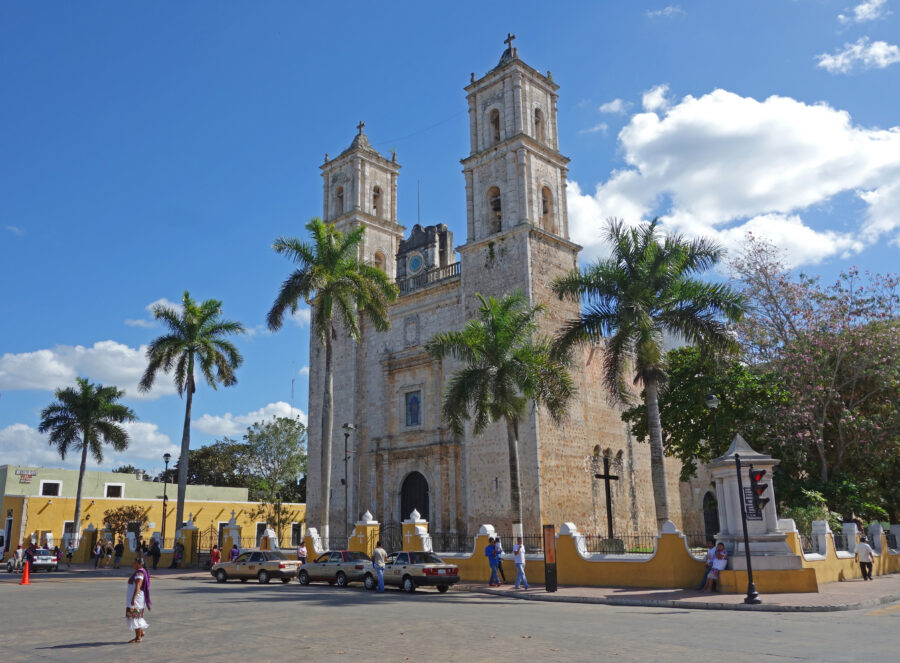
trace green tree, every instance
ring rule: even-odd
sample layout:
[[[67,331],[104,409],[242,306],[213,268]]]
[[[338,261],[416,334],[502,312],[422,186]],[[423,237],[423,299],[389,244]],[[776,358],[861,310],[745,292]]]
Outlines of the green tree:
[[[168,327],[168,333],[154,339],[147,348],[148,365],[138,386],[143,393],[150,390],[158,372],[174,372],[174,382],[179,395],[184,396],[186,402],[180,458],[176,521],[176,528],[180,528],[183,518],[189,461],[190,425],[193,395],[196,389],[195,374],[196,368],[214,391],[218,382],[228,387],[237,383],[235,371],[243,361],[237,347],[226,337],[244,332],[244,328],[240,323],[223,319],[221,301],[209,299],[198,305],[185,290],[181,310],[158,304],[151,309],[154,316]]]
[[[80,540],[82,507],[82,490],[87,458],[89,452],[99,465],[103,460],[103,445],[108,444],[118,451],[124,451],[128,446],[130,438],[122,423],[135,421],[136,417],[131,409],[117,402],[125,393],[115,387],[90,383],[86,378],[78,377],[76,386],[55,391],[56,400],[43,409],[38,430],[42,433],[49,432],[49,444],[56,447],[63,460],[70,450],[82,452],[76,494],[74,524],[76,535]]]
[[[247,444],[224,436],[223,440],[217,440],[213,443],[189,451],[188,460],[187,485],[206,485],[226,487],[243,487],[250,488],[252,484],[252,477],[246,469],[245,457],[247,452]],[[170,472],[180,470],[178,461]]]
[[[481,434],[489,425],[502,419],[506,425],[510,482],[510,499],[513,536],[521,536],[523,527],[519,478],[519,422],[525,416],[529,402],[544,406],[556,424],[565,417],[567,403],[576,390],[568,369],[568,355],[553,355],[551,340],[538,335],[536,316],[544,306],[531,306],[520,292],[498,300],[477,295],[481,302],[479,317],[468,322],[462,330],[437,334],[426,344],[426,350],[439,360],[449,356],[463,361],[466,365],[450,377],[442,401],[442,414],[456,435],[463,435],[464,423],[472,416],[475,435]]]
[[[144,473],[145,471],[130,464],[126,464],[113,469],[113,473],[133,474],[139,471]]]
[[[267,317],[268,328],[273,331],[280,329],[287,312],[295,313],[302,301],[312,307],[312,330],[325,352],[321,420],[321,480],[322,536],[328,538],[329,531],[333,421],[333,342],[337,334],[335,317],[339,317],[345,331],[356,341],[360,338],[360,318],[367,319],[377,331],[389,330],[388,302],[397,298],[398,288],[384,272],[359,258],[365,228],[360,226],[342,234],[331,224],[314,217],[306,226],[312,237],[311,243],[288,237],[277,238],[272,247],[277,254],[285,256],[298,265],[283,283]]]
[[[660,236],[656,218],[650,223],[628,228],[620,220],[610,219],[604,235],[611,248],[611,257],[557,279],[552,286],[559,298],[582,302],[582,315],[562,326],[557,341],[559,347],[565,350],[576,344],[605,344],[604,383],[612,398],[626,403],[631,397],[625,382],[626,376],[633,373],[635,383],[643,386],[647,410],[651,457],[651,472],[657,521],[660,526],[669,518],[662,433],[659,411],[659,388],[666,378],[663,363],[663,335],[671,334],[706,351],[732,351],[737,348],[727,324],[741,319],[744,311],[743,299],[726,285],[701,281],[693,276],[710,268],[722,258],[723,248],[705,238],[689,240],[679,235]]]
[[[253,478],[255,496],[262,504],[261,514],[265,514],[267,522],[275,526],[278,537],[282,541],[282,504],[287,501],[287,494],[306,470],[306,426],[298,419],[286,417],[275,417],[270,420],[255,423],[249,427],[244,437],[246,441],[246,450],[242,460],[246,470]]]

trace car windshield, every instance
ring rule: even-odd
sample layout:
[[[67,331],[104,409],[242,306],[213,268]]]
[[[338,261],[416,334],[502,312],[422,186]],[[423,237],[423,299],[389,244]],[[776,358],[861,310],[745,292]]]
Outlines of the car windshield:
[[[369,557],[365,553],[361,552],[353,551],[347,551],[347,561],[371,561]]]
[[[443,561],[435,554],[428,552],[410,552],[411,563],[416,564],[443,564]]]
[[[286,560],[287,558],[282,552],[278,551],[271,551],[266,554],[270,560]]]
[[[38,549],[34,551],[37,556],[50,556],[51,554],[50,550],[44,549]]]

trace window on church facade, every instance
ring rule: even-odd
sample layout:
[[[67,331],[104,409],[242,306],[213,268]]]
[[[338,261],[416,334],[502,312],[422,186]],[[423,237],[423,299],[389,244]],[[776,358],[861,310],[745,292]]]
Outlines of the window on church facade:
[[[502,200],[500,190],[495,186],[490,188],[488,192],[489,222],[489,228],[491,235],[500,232],[502,225]]]
[[[382,213],[382,196],[380,187],[375,186],[373,190],[372,199],[372,214],[377,217],[381,219]]]
[[[382,271],[386,271],[386,263],[385,256],[382,252],[378,251],[374,255],[374,265]]]
[[[489,120],[491,135],[491,143],[492,145],[500,142],[501,133],[500,132],[500,114],[498,109],[492,109],[489,114]]]
[[[535,139],[540,142],[544,142],[545,139],[544,134],[544,124],[542,111],[540,109],[536,108],[534,112],[534,123]]]
[[[417,426],[421,425],[421,391],[406,392],[405,398],[406,426]]]
[[[336,216],[342,215],[344,210],[344,192],[343,187],[339,186],[336,190],[335,199],[335,208]]]
[[[541,191],[541,202],[542,208],[541,225],[543,229],[549,232],[554,232],[553,209],[552,193],[549,188],[545,186]]]

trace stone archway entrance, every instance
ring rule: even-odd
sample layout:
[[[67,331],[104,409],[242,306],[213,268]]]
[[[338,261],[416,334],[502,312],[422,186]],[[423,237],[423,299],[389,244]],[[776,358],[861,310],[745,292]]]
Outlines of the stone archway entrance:
[[[414,471],[409,474],[404,480],[401,487],[401,521],[409,518],[411,512],[415,509],[420,513],[422,518],[429,519],[429,488],[427,480],[421,473]]]
[[[719,531],[720,527],[718,512],[717,501],[715,496],[710,490],[704,495],[703,502],[704,527],[707,540],[714,540]]]

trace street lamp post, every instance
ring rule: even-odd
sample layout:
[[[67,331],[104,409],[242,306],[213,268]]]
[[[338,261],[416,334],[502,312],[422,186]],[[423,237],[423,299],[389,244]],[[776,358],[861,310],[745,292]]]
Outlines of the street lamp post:
[[[351,433],[356,427],[351,423],[344,423],[342,427],[344,431],[344,474],[345,512],[345,536],[349,541],[350,525],[350,518],[348,494],[348,488],[349,484],[348,475],[348,462],[350,457],[348,449],[348,441]]]
[[[748,578],[748,584],[747,595],[744,600],[744,604],[758,604],[762,603],[753,580],[751,558],[749,547],[749,539],[742,476],[742,467],[739,453],[734,455],[741,512],[742,526]],[[706,404],[712,412],[715,442],[718,447],[719,436],[717,422],[716,411],[719,403],[718,398],[711,393],[706,396]]]
[[[162,538],[161,547],[165,547],[166,523],[167,501],[167,489],[168,467],[171,458],[171,454],[165,452],[163,459],[165,464],[164,477],[163,515],[162,522]]]

